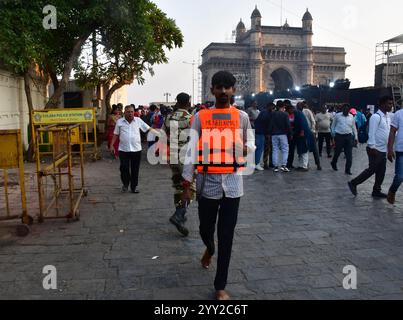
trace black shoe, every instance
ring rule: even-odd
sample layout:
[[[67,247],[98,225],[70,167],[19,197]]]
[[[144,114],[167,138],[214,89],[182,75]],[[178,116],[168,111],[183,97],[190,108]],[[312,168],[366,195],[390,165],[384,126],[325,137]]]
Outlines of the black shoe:
[[[186,209],[182,208],[177,208],[175,213],[174,214],[169,220],[177,229],[183,236],[187,237],[189,233],[188,229],[184,226],[184,224],[186,220],[185,215],[186,213]]]
[[[387,199],[388,197],[389,196],[381,192],[373,192],[372,195],[372,197],[382,199]]]
[[[337,165],[332,162],[331,165],[334,171],[338,171]]]
[[[345,174],[348,175],[352,176],[353,174],[351,172],[347,171],[346,170]]]
[[[268,164],[264,165],[263,169],[264,167],[264,170],[268,170],[271,168],[267,165]]]
[[[353,182],[348,182],[348,186],[351,192],[354,196],[357,196],[358,194],[357,189],[358,188],[351,183]]]
[[[317,168],[318,171],[322,171],[322,169],[321,165],[318,165]]]
[[[124,186],[122,186],[121,191],[123,193],[129,192],[128,191],[128,187]]]
[[[332,158],[332,155],[329,154],[328,157],[329,159]]]
[[[132,188],[131,193],[138,194],[141,192],[137,189],[135,189],[133,190]]]

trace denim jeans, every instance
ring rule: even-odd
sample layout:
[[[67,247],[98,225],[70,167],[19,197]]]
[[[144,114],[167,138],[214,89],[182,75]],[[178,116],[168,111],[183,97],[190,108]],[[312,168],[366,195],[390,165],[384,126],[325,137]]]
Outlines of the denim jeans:
[[[272,152],[273,164],[276,168],[280,166],[279,156],[278,154],[280,150],[282,154],[282,165],[285,166],[287,165],[289,149],[288,139],[287,135],[275,135],[277,136],[272,136],[273,154]]]
[[[395,177],[392,185],[390,189],[390,192],[395,193],[397,192],[399,188],[403,181],[403,152],[396,152],[395,174]]]
[[[255,163],[256,165],[260,164],[264,150],[265,141],[265,137],[264,135],[256,134],[255,138],[256,144],[255,159]]]

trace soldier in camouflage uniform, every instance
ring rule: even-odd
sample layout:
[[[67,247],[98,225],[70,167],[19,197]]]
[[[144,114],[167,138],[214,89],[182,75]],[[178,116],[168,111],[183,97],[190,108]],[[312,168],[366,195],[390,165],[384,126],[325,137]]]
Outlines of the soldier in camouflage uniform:
[[[189,94],[181,93],[177,97],[177,104],[174,112],[168,115],[165,121],[162,129],[166,132],[168,139],[170,138],[171,128],[175,126],[179,132],[172,134],[175,134],[178,140],[178,150],[173,150],[179,152],[187,144],[188,138],[179,139],[182,130],[190,129],[192,116],[188,111],[191,107]],[[183,163],[179,158],[179,164],[169,164],[172,171],[172,176],[173,186],[175,190],[174,199],[176,210],[173,216],[169,220],[178,230],[184,237],[188,236],[189,232],[185,225],[186,219],[185,215],[187,209],[188,203],[183,203],[182,196],[184,190],[182,185],[183,177],[182,179]],[[194,200],[194,196],[196,192],[195,182],[191,184],[192,200]]]

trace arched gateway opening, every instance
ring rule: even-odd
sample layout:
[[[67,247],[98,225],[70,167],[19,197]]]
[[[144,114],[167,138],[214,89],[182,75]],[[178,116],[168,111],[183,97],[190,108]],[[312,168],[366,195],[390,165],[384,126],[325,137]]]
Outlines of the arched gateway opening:
[[[289,89],[293,89],[294,85],[293,79],[290,73],[286,70],[282,68],[275,70],[271,75],[272,78],[274,83],[275,88],[274,89],[275,92],[287,91]]]

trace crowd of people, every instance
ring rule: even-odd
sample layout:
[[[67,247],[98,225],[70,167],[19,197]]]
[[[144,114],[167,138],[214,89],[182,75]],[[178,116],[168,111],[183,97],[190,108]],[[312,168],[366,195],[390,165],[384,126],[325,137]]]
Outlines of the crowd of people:
[[[312,152],[314,156],[315,164],[318,170],[322,170],[321,161],[324,141],[326,144],[326,149],[327,157],[331,158],[332,149],[335,149],[335,156],[334,163],[337,163],[338,154],[341,143],[335,138],[338,132],[337,123],[337,113],[324,106],[315,114],[305,101],[299,103],[294,107],[290,100],[279,100],[276,105],[270,102],[263,111],[257,111],[257,116],[255,106],[251,106],[247,111],[249,117],[256,117],[254,121],[254,126],[256,133],[256,170],[263,171],[263,170],[273,168],[274,172],[289,172],[293,169],[304,172],[309,171],[309,153]],[[346,104],[342,108],[348,109],[348,112],[354,112],[355,109]],[[298,165],[294,167],[295,152],[297,152],[298,158]],[[357,137],[353,127],[351,127],[351,134]],[[348,154],[350,149],[342,148]],[[350,169],[348,168],[345,173],[349,173]],[[279,153],[281,153],[281,161],[279,158]],[[355,122],[353,117],[351,123]],[[262,160],[263,150],[264,155]]]
[[[375,174],[376,178],[372,196],[376,198],[386,198],[391,205],[395,203],[397,191],[403,180],[403,110],[392,115],[393,100],[388,97],[381,97],[377,113],[360,112],[348,104],[330,108],[323,106],[315,113],[305,100],[294,106],[290,100],[281,100],[261,107],[255,102],[244,112],[234,105],[236,79],[230,72],[220,71],[213,76],[211,92],[215,97],[215,102],[191,107],[191,97],[185,93],[178,94],[175,108],[153,105],[148,108],[129,105],[124,110],[122,105],[115,105],[108,120],[107,140],[109,149],[113,155],[120,158],[120,168],[123,192],[139,193],[138,179],[142,147],[142,142],[148,142],[148,147],[152,148],[163,130],[168,138],[172,130],[176,130],[174,136],[179,136],[179,143],[167,147],[176,148],[187,147],[186,156],[195,155],[191,161],[171,162],[175,212],[169,220],[184,237],[190,233],[185,226],[187,206],[197,198],[200,224],[200,234],[206,249],[201,259],[202,268],[208,269],[215,253],[214,234],[217,226],[218,240],[218,256],[215,283],[217,300],[228,300],[230,295],[225,291],[232,249],[232,245],[241,197],[244,195],[242,175],[236,174],[246,168],[245,156],[255,153],[255,165],[253,169],[259,171],[270,170],[287,173],[294,171],[309,172],[309,153],[313,153],[317,170],[322,170],[321,162],[324,150],[333,170],[338,171],[338,161],[341,154],[345,154],[346,161],[344,173],[352,176],[353,148],[366,142],[370,167],[347,184],[354,196],[358,195],[357,187]],[[210,135],[205,134],[211,130],[229,130],[232,134],[222,139],[230,139],[230,145],[242,150],[239,158],[235,152],[229,152],[226,147],[216,148]],[[381,191],[385,175],[387,159],[392,162],[396,160],[396,175],[387,195]],[[189,136],[182,136],[181,131],[191,128]],[[298,164],[294,165],[295,151],[298,157]],[[248,133],[253,127],[255,133],[251,137]]]

